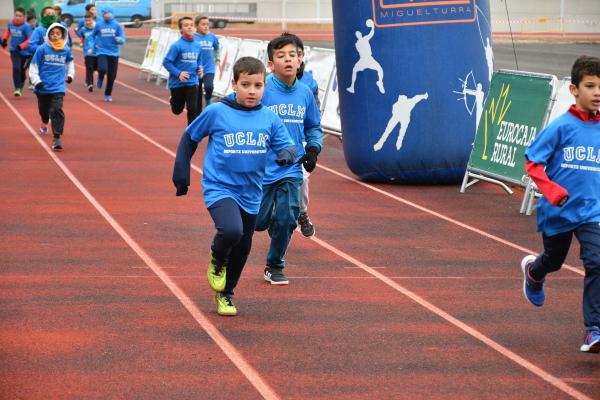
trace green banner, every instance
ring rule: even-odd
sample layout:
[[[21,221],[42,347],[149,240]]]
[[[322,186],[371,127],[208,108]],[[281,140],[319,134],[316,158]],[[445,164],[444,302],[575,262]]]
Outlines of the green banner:
[[[22,7],[25,11],[27,15],[28,10],[34,8],[36,15],[36,17],[39,21],[41,11],[44,7],[53,5],[53,0],[13,0],[14,9]]]
[[[468,164],[468,169],[503,181],[512,182],[524,186],[527,182],[524,153],[526,149],[543,127],[551,98],[555,78],[551,75],[533,74],[504,71],[494,72],[490,87],[480,119],[473,147]]]

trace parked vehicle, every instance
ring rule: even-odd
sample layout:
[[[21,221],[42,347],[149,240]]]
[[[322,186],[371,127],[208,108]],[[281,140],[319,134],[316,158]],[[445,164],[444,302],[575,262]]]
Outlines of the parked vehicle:
[[[69,25],[82,19],[85,14],[85,6],[90,3],[95,3],[98,13],[102,9],[102,5],[106,4],[111,6],[114,11],[114,17],[120,22],[135,22],[135,27],[141,27],[143,20],[151,19],[151,0],[64,0],[59,0],[54,3],[62,8],[63,21]]]

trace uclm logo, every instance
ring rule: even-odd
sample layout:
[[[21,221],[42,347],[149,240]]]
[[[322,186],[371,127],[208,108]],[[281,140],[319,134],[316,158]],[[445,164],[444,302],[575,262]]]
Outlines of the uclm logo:
[[[372,0],[373,6],[373,18],[376,26],[381,28],[388,27],[416,25],[421,25],[474,22],[476,17],[476,0]]]

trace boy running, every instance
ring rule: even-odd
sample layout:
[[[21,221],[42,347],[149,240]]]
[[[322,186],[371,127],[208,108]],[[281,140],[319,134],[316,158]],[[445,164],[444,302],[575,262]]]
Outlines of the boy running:
[[[220,56],[220,50],[218,38],[211,32],[209,32],[209,21],[208,17],[202,16],[198,16],[195,20],[196,29],[195,40],[202,47],[203,57],[203,74],[199,82],[198,91],[198,114],[202,111],[203,90],[207,107],[211,102],[214,86],[215,62],[218,63]]]
[[[278,116],[260,103],[265,86],[265,66],[260,60],[250,57],[242,57],[234,64],[233,93],[207,109],[187,127],[178,146],[173,175],[173,182],[177,189],[177,196],[186,195],[190,181],[190,162],[199,142],[208,136],[208,143],[204,158],[202,183],[204,201],[217,230],[212,242],[211,253],[207,275],[210,286],[217,292],[215,298],[218,314],[232,316],[238,314],[232,298],[251,248],[252,238],[261,199],[263,174],[271,162],[281,165],[290,165],[296,159],[296,147]]]
[[[198,88],[198,82],[202,72],[202,48],[194,39],[194,33],[195,29],[194,22],[191,17],[183,17],[178,20],[178,25],[182,36],[174,43],[170,47],[163,61],[163,65],[169,74],[168,86],[171,92],[170,103],[172,112],[177,116],[183,111],[184,107],[187,108],[187,125],[191,124],[198,114],[197,104]]]
[[[26,63],[28,57],[26,52],[24,52],[28,45],[28,41],[32,33],[31,27],[26,23],[25,16],[25,12],[23,8],[16,8],[13,19],[9,22],[7,30],[2,38],[0,43],[3,48],[9,47],[10,54],[12,65],[12,73],[14,89],[14,96],[21,97],[25,81]]]
[[[62,109],[64,96],[66,92],[65,82],[71,83],[74,76],[74,64],[70,49],[66,46],[68,31],[61,23],[54,23],[48,29],[45,43],[37,49],[32,59],[29,71],[29,76],[34,87],[38,102],[38,108],[42,123],[40,133],[44,134],[48,132],[47,125],[51,118],[52,124],[53,141],[52,150],[59,151],[63,149],[61,138],[64,129],[65,115]]]
[[[547,275],[560,269],[568,253],[573,235],[580,242],[580,254],[585,270],[583,297],[583,313],[585,329],[583,343],[580,348],[581,352],[600,353],[600,111],[600,58],[583,56],[577,59],[572,67],[570,91],[577,101],[566,113],[556,119],[540,133],[526,151],[526,170],[543,194],[537,206],[537,230],[542,232],[543,252],[537,256],[527,255],[521,262],[521,268],[524,276],[523,291],[528,302],[539,307],[545,303],[544,283]]]
[[[271,240],[264,271],[264,279],[274,285],[286,285],[290,282],[283,272],[285,265],[284,257],[287,250],[300,213],[300,188],[303,178],[301,163],[308,173],[312,172],[316,166],[317,158],[322,146],[322,130],[320,124],[320,113],[312,93],[308,86],[298,82],[296,75],[300,64],[298,57],[298,46],[291,36],[279,36],[269,42],[267,49],[269,59],[268,66],[273,72],[267,79],[267,85],[262,103],[273,110],[283,121],[297,147],[300,160],[293,165],[280,167],[269,161],[263,184],[263,194],[256,229],[259,231],[268,230]],[[268,159],[274,159],[276,154],[270,153]]]
[[[102,5],[101,14],[102,19],[97,23],[91,36],[94,42],[97,59],[98,74],[97,87],[102,88],[105,75],[107,78],[105,93],[105,102],[112,102],[112,91],[114,82],[116,79],[118,67],[118,62],[120,54],[120,47],[126,42],[124,30],[121,25],[115,20],[112,7],[108,4]]]

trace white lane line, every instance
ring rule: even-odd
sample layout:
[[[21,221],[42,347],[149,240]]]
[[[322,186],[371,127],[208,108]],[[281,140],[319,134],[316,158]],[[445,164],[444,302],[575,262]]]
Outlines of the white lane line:
[[[317,167],[344,179],[360,185],[368,189],[383,195],[391,199],[409,206],[440,219],[505,245],[520,251],[526,254],[538,254],[538,251],[527,248],[499,237],[440,213],[390,193],[386,191],[352,177],[319,163]],[[117,83],[136,92],[168,105],[168,102],[142,90],[129,85],[117,80]],[[582,268],[578,268],[564,263],[562,268],[564,268],[571,271],[584,277],[585,273]]]
[[[127,232],[94,197],[57,156],[45,143],[25,119],[13,106],[1,92],[0,94],[2,99],[67,177],[120,236],[129,246],[160,279],[188,311],[201,327],[246,378],[265,399],[279,399],[277,394],[246,359],[242,355],[221,333],[185,293],[168,275]]]
[[[531,372],[560,390],[578,400],[591,400],[589,397],[573,388],[544,370],[488,337],[478,331],[472,327],[454,317],[391,279],[326,242],[313,236],[310,239],[321,246],[358,267],[381,281],[387,285],[468,334],[487,345],[502,355]],[[105,115],[122,124],[143,139],[153,144],[156,142],[140,132],[132,128],[127,124],[73,92],[69,91],[75,96],[88,104]],[[175,154],[161,145],[160,148],[168,154],[175,158]],[[199,169],[192,166],[195,170],[200,172]],[[424,208],[416,205],[418,209]]]

